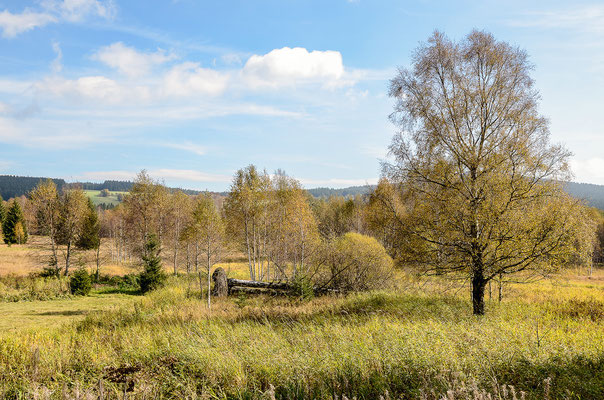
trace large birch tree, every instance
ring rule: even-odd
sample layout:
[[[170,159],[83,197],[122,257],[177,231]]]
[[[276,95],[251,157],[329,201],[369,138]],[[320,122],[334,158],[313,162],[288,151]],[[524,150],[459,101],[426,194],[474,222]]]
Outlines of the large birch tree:
[[[409,234],[422,241],[422,263],[429,271],[463,274],[471,281],[473,314],[484,314],[484,289],[491,279],[530,270],[543,271],[556,266],[586,247],[576,243],[586,242],[588,235],[583,206],[568,196],[562,189],[560,182],[569,178],[567,163],[570,154],[563,146],[550,144],[548,122],[538,111],[539,94],[530,75],[532,67],[525,51],[495,39],[490,33],[474,31],[456,43],[437,31],[415,51],[410,69],[400,69],[390,84],[390,95],[396,102],[391,119],[400,129],[389,149],[394,161],[384,165],[385,176],[404,190],[405,211],[398,214]]]

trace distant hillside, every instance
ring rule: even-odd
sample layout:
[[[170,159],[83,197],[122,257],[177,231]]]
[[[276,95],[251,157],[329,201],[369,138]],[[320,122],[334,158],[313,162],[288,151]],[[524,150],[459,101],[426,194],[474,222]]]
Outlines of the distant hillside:
[[[126,192],[130,190],[133,185],[133,182],[127,181],[106,180],[102,183],[86,182],[80,182],[76,183],[81,186],[83,190],[101,190],[106,189],[113,192]]]
[[[327,198],[333,196],[342,196],[346,197],[351,196],[361,195],[370,193],[375,187],[374,185],[366,185],[362,186],[355,186],[339,189],[337,189],[322,187],[311,189],[306,189],[313,197],[320,198]]]
[[[604,186],[600,185],[581,183],[570,182],[565,185],[566,191],[573,196],[578,198],[583,199],[591,206],[599,209],[604,211]]]
[[[26,195],[37,186],[39,182],[50,178],[46,177],[29,177],[9,175],[0,175],[0,194],[4,200],[11,198]],[[124,181],[106,180],[102,183],[88,182],[80,182],[66,183],[64,179],[60,179],[52,178],[58,189],[62,189],[65,185],[80,185],[84,190],[93,191],[98,191],[106,189],[112,192],[128,192],[132,187],[134,182],[128,181]],[[173,188],[167,188],[171,191],[175,191],[180,190],[189,195],[195,195],[201,193],[201,191],[187,189]]]
[[[565,184],[565,190],[574,197],[585,200],[587,204],[604,211],[604,186],[600,185],[581,183],[569,182]],[[308,189],[308,192],[313,196],[317,198],[326,198],[332,196],[352,196],[370,193],[376,186],[366,185],[364,186],[355,186],[341,189],[323,188]]]
[[[47,177],[31,177],[8,175],[0,175],[0,194],[4,200],[11,198],[26,195],[41,181],[48,179]],[[567,192],[575,197],[585,200],[591,206],[604,210],[604,186],[592,184],[570,182],[565,185]],[[130,181],[124,181],[106,180],[102,183],[90,182],[86,182],[66,183],[64,179],[53,179],[58,188],[60,189],[67,185],[80,185],[84,190],[93,191],[98,191],[106,189],[112,192],[128,192],[134,183]],[[337,189],[322,187],[307,190],[311,195],[317,198],[327,198],[331,196],[339,196],[350,197],[358,195],[362,195],[370,193],[376,186],[371,185],[363,185]],[[181,190],[188,195],[195,195],[201,193],[202,191],[188,189],[168,188],[171,191]],[[218,193],[224,196],[228,192]]]
[[[28,193],[37,186],[39,182],[49,178],[43,177],[28,177],[8,175],[0,175],[0,194],[5,201],[10,198],[19,197]],[[67,184],[63,179],[53,179],[57,187],[61,188]]]

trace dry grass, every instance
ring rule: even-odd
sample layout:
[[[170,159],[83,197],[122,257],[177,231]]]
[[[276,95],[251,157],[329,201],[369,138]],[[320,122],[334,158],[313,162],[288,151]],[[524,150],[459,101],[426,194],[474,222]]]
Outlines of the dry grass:
[[[598,270],[590,280],[567,271],[556,279],[507,287],[503,303],[488,300],[486,317],[473,318],[468,293],[440,278],[419,278],[402,274],[399,290],[335,297],[319,297],[307,302],[285,297],[245,296],[218,300],[208,312],[193,279],[191,286],[185,277],[171,278],[166,288],[108,310],[89,313],[86,317],[65,315],[67,324],[22,330],[19,336],[0,334],[0,381],[4,380],[4,393],[51,398],[96,398],[101,383],[105,394],[121,398],[124,387],[132,389],[127,398],[191,398],[226,399],[297,398],[344,399],[376,399],[388,392],[390,398],[457,399],[513,399],[512,389],[518,398],[543,399],[550,390],[550,398],[604,398],[604,321],[599,313],[604,305],[604,270]],[[106,302],[111,298],[72,300],[73,309],[86,302]],[[39,322],[50,315],[36,315],[37,305],[28,310]],[[241,263],[235,263],[233,270],[242,273]]]
[[[205,307],[197,275],[170,277],[167,287],[146,296],[133,296],[99,290],[90,297],[0,304],[0,397],[53,399],[98,398],[100,391],[111,398],[122,398],[126,388],[129,398],[268,399],[353,399],[401,398],[436,399],[483,399],[604,398],[604,269],[596,269],[592,275],[573,269],[530,284],[506,283],[502,302],[487,298],[487,315],[479,319],[471,315],[468,282],[419,276],[410,271],[398,271],[396,289],[341,297],[318,297],[308,301],[288,297],[238,296],[216,300],[210,312]],[[0,257],[19,259],[7,271],[27,274],[24,261],[44,245],[43,239],[36,238],[27,246],[0,247]],[[247,278],[247,263],[239,258],[220,264],[232,277]],[[130,273],[134,268],[103,266],[103,273]]]
[[[10,275],[24,276],[42,271],[48,264],[51,254],[49,237],[44,236],[30,235],[27,244],[21,245],[13,245],[9,246],[3,243],[0,244],[0,277]],[[110,261],[110,245],[106,239],[101,246],[102,273],[106,275],[123,275],[137,271],[136,265],[114,263]],[[84,251],[74,250],[72,254],[72,265],[77,268],[80,264],[92,269],[95,265],[95,255],[93,251]],[[59,249],[59,265],[64,264],[64,248]]]

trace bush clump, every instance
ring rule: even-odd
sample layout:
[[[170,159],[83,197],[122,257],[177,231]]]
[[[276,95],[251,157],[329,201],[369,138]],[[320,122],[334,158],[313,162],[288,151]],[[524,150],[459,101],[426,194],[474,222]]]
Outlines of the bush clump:
[[[319,278],[318,289],[324,289],[328,288],[342,292],[349,292],[382,289],[388,287],[392,280],[394,262],[385,249],[375,238],[361,234],[350,232],[329,242],[322,252],[323,259],[321,263],[326,266]]]
[[[86,296],[89,294],[92,287],[92,281],[90,275],[86,270],[82,268],[75,271],[71,277],[69,282],[70,290],[73,295],[77,295]]]

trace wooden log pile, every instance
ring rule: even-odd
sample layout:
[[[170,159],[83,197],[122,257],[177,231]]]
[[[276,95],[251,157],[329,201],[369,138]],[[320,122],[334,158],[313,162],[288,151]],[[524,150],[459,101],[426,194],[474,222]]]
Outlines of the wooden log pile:
[[[226,271],[222,268],[217,268],[212,275],[214,283],[214,287],[211,295],[220,297],[237,293],[290,293],[294,291],[294,287],[291,283],[280,281],[274,281],[270,282],[260,281],[244,280],[232,278],[227,278]],[[315,294],[339,293],[333,289],[314,287]]]
[[[251,293],[274,292],[289,292],[293,290],[293,285],[283,282],[269,282],[245,280],[231,278],[227,280],[228,284],[228,290],[229,294],[240,292]]]

